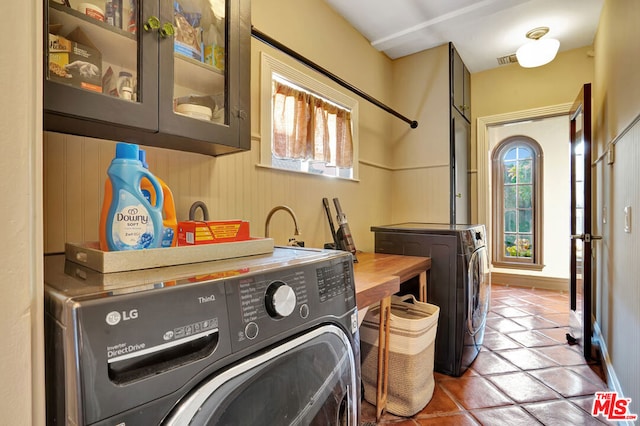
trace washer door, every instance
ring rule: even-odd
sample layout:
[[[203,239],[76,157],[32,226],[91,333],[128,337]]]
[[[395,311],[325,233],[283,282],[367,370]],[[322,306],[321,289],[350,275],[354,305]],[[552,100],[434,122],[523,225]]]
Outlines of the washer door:
[[[356,425],[358,413],[356,365],[353,350],[347,335],[339,327],[327,325],[295,338],[212,376],[195,389],[180,402],[164,424],[170,425]]]
[[[490,293],[490,279],[486,247],[481,247],[473,253],[469,261],[467,282],[468,300],[467,324],[468,332],[473,336],[483,329],[486,321],[486,317],[489,309]],[[476,343],[481,344],[481,342]]]

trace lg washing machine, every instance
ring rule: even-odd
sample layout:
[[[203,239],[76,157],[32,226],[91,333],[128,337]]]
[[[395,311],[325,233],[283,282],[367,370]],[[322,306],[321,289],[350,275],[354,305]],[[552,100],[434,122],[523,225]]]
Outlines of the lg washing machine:
[[[357,425],[360,406],[360,354],[352,259],[348,252],[276,247],[272,254],[245,257],[228,260],[118,273],[102,274],[67,260],[63,255],[45,257],[45,329],[47,422],[51,425],[334,425]]]

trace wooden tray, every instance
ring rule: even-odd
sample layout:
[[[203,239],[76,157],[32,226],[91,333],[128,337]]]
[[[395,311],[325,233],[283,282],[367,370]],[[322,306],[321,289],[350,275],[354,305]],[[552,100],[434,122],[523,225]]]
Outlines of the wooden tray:
[[[245,241],[188,246],[139,250],[105,252],[100,250],[98,242],[72,243],[65,243],[65,255],[68,260],[102,273],[120,272],[217,260],[228,259],[261,254],[268,254],[274,252],[274,241],[270,238],[253,238]]]

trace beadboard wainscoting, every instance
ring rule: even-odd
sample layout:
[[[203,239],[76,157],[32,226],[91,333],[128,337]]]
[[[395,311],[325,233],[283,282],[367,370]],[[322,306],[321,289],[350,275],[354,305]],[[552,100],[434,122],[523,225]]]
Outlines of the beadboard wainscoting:
[[[287,205],[295,211],[302,235],[298,239],[304,241],[307,247],[321,247],[332,239],[321,199],[338,197],[347,216],[357,249],[373,251],[373,234],[370,230],[370,225],[389,223],[391,218],[392,171],[363,161],[360,166],[360,182],[285,172],[256,166],[259,162],[259,136],[253,135],[251,151],[218,157],[149,147],[145,147],[149,169],[167,183],[174,195],[178,220],[187,220],[189,209],[194,201],[202,201],[207,204],[211,219],[241,219],[250,221],[252,236],[264,236],[265,219],[269,211],[276,205]],[[97,241],[99,221],[107,169],[115,153],[115,142],[63,134],[44,132],[44,253],[63,252],[65,242]],[[270,235],[278,245],[284,245],[293,234],[294,228],[291,218],[283,212],[278,212],[273,216],[270,226]]]

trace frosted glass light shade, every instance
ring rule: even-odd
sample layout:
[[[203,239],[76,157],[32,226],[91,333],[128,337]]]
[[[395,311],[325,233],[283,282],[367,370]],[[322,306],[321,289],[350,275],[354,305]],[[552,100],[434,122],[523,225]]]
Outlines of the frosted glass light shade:
[[[555,57],[558,51],[560,44],[559,40],[548,38],[550,39],[540,39],[529,42],[523,45],[516,51],[516,55],[518,62],[522,67],[529,68],[541,66],[551,62]]]

